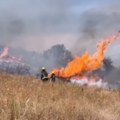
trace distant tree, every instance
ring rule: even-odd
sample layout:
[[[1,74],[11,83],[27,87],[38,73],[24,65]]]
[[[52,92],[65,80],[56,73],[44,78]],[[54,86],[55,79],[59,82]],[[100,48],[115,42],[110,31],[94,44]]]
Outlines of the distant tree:
[[[65,46],[60,44],[61,45],[56,45],[52,47],[48,50],[43,53],[43,64],[47,66],[48,66],[49,69],[51,69],[55,67],[62,67],[66,66],[69,61],[72,60],[72,55],[70,51],[65,48]]]
[[[109,58],[105,58],[103,62],[103,66],[106,71],[109,72],[114,69],[113,63],[111,59]]]

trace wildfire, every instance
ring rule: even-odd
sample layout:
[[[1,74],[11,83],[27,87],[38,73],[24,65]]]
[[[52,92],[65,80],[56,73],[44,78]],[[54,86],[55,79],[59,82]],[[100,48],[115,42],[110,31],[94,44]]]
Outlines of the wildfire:
[[[0,56],[0,71],[12,74],[27,75],[31,75],[33,72],[30,66],[24,63],[21,58],[18,58],[14,56],[9,55],[9,48],[7,47],[5,47],[1,53]]]
[[[19,58],[12,56],[9,55],[9,48],[7,47],[5,47],[3,51],[0,55],[0,59],[5,59],[12,62],[17,61],[15,62],[20,62],[21,60],[21,58]]]
[[[113,41],[117,40],[120,36],[120,31],[116,33],[116,34],[109,37],[100,41],[97,45],[97,51],[92,55],[91,55],[87,52],[85,52],[82,56],[78,56],[74,58],[71,62],[69,62],[65,68],[55,69],[51,72],[53,72],[57,75],[56,76],[64,78],[68,78],[74,76],[82,74],[83,72],[96,70],[97,69],[101,67],[102,65],[102,63],[104,59],[104,55],[107,48]]]
[[[0,58],[3,58],[8,57],[8,47],[5,47],[3,51],[0,56]]]

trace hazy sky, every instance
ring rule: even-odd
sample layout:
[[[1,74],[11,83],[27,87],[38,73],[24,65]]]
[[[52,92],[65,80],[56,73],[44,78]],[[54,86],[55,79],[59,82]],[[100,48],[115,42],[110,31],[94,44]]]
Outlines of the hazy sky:
[[[116,32],[120,27],[120,0],[18,0],[0,0],[0,44],[4,44],[10,46],[23,48],[29,50],[34,50],[40,52],[49,48],[53,45],[58,43],[63,44],[74,53],[80,53],[87,49],[91,51],[95,51],[95,45],[100,38],[103,38],[111,34]],[[117,60],[120,53],[120,42],[118,41],[111,46],[106,55],[113,56]]]

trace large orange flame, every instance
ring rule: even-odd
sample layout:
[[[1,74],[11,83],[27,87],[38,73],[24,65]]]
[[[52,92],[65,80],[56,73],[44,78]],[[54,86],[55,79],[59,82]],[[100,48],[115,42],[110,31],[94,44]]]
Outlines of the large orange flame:
[[[81,56],[78,56],[74,58],[71,62],[69,62],[65,68],[57,69],[55,69],[51,72],[53,72],[57,75],[55,76],[66,78],[72,77],[73,76],[82,74],[83,72],[96,70],[97,69],[101,67],[104,59],[104,55],[106,50],[109,45],[110,44],[114,41],[118,39],[120,36],[120,32],[117,32],[116,34],[109,37],[105,39],[98,43],[97,48],[96,54],[95,52],[92,56],[87,52]]]

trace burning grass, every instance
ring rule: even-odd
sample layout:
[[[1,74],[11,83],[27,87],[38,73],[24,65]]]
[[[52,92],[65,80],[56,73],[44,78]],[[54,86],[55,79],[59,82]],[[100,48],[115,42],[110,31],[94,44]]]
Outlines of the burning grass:
[[[91,88],[81,87],[67,83],[51,83],[49,82],[43,83],[31,77],[15,76],[3,74],[0,74],[0,120],[120,120],[120,91],[111,91],[99,89]]]

